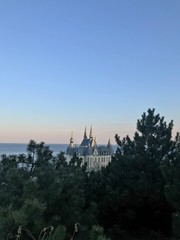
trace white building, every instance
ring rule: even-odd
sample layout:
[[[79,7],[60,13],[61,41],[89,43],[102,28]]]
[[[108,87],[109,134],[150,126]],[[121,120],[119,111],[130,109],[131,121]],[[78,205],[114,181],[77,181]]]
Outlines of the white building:
[[[96,140],[97,139],[93,138],[92,131],[92,126],[90,130],[89,139],[87,136],[86,129],[85,127],[84,135],[83,139],[79,147],[74,146],[73,136],[71,134],[70,143],[66,151],[66,158],[68,162],[71,160],[74,155],[75,154],[82,159],[82,164],[87,163],[87,171],[96,170],[102,169],[100,168],[102,167],[106,167],[111,160],[113,153],[113,149],[109,139],[107,146],[97,146]]]

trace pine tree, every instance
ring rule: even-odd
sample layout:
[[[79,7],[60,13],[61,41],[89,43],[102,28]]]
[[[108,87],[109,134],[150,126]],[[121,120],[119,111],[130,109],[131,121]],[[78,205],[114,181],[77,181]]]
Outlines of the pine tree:
[[[176,239],[180,239],[180,213],[179,215],[180,209],[180,135],[178,132],[175,138],[175,139],[175,140],[171,149],[166,157],[164,162],[162,165],[162,169],[165,179],[166,183],[165,188],[165,193],[168,200],[172,206],[173,208],[173,234]]]
[[[102,178],[105,182],[101,186],[105,188],[105,193],[99,202],[98,206],[100,210],[99,217],[100,223],[109,231],[113,238],[126,239],[135,236],[145,238],[152,235],[152,231],[159,235],[159,231],[163,236],[170,236],[171,232],[171,216],[172,210],[164,194],[164,180],[161,169],[161,164],[169,152],[172,146],[171,133],[173,125],[173,121],[167,124],[159,114],[155,114],[155,109],[149,109],[147,113],[143,113],[142,118],[137,121],[137,130],[132,141],[128,136],[122,139],[117,135],[116,136],[118,147],[116,154],[110,165],[102,172]]]

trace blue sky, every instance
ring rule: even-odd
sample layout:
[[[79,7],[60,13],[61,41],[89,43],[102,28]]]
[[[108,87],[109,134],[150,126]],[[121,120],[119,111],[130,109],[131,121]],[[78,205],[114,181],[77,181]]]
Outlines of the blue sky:
[[[149,108],[155,108],[157,112],[164,116],[166,121],[174,120],[174,133],[180,130],[180,32],[180,0],[153,0],[149,1],[139,0],[80,0],[38,0],[25,1],[21,0],[2,0],[0,4],[0,105],[1,112],[0,142],[27,142],[32,139],[49,143],[67,143],[72,130],[76,144],[81,141],[85,125],[89,129],[92,124],[98,143],[106,143],[110,137],[113,144],[116,132],[122,137],[128,134],[132,136],[135,131],[137,119]]]

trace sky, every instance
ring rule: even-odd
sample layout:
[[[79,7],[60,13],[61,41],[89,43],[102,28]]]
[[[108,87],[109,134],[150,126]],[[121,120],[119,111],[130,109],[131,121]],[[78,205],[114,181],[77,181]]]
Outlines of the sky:
[[[43,141],[47,143],[68,143],[72,131],[75,143],[81,143],[85,126],[89,132],[91,126],[98,143],[107,143],[110,137],[112,144],[116,143],[114,137],[116,133],[122,137],[128,135],[132,137],[136,129],[137,119],[150,108],[155,108],[155,112],[165,117],[165,121],[174,120],[173,136],[180,128],[180,0],[153,0],[149,1],[139,0],[35,0],[27,1],[19,0],[0,0],[0,119],[0,143],[28,143],[31,138],[38,142]]]

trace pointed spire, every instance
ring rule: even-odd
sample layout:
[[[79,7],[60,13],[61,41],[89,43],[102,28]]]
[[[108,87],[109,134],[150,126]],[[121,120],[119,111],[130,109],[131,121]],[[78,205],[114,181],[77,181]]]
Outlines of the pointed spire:
[[[87,135],[86,128],[85,126],[84,137],[85,138],[87,138]]]
[[[96,138],[95,136],[95,140],[93,141],[95,141],[95,145],[97,145]]]
[[[110,138],[107,145],[108,150],[109,148],[110,154],[113,154],[114,151],[113,150],[112,143],[111,145]]]
[[[89,137],[91,139],[93,139],[92,132],[92,127],[91,125]]]
[[[70,147],[73,147],[74,145],[73,136],[73,132],[71,132],[70,145]]]
[[[96,137],[93,139],[92,139],[91,143],[91,147],[96,147]]]
[[[94,146],[97,146],[96,140],[96,136],[94,139]]]

